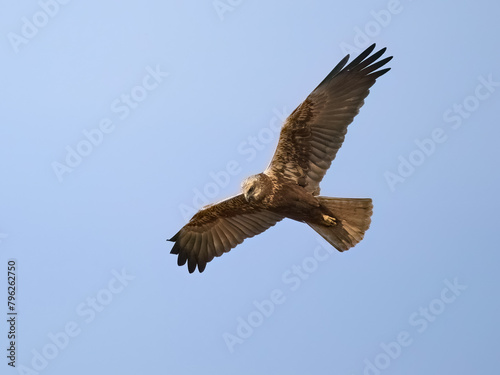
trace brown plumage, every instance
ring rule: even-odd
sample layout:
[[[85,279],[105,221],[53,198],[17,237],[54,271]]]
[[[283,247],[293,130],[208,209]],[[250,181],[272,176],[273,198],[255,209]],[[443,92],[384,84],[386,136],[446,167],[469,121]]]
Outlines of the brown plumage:
[[[245,239],[259,234],[286,217],[306,223],[310,226],[339,251],[346,251],[361,241],[370,224],[372,209],[371,199],[330,198],[318,196],[320,191],[319,185],[344,140],[347,128],[358,112],[376,79],[387,72],[389,68],[378,70],[393,58],[389,57],[376,61],[385,53],[385,48],[373,54],[375,43],[347,65],[349,54],[339,63],[304,101],[289,116],[282,127],[277,148],[268,168],[262,173],[247,178],[242,184],[243,193],[220,202],[203,208],[175,235],[169,240],[175,243],[170,253],[178,255],[178,263],[180,267],[187,262],[190,274],[197,268],[202,273],[207,263],[238,245]]]

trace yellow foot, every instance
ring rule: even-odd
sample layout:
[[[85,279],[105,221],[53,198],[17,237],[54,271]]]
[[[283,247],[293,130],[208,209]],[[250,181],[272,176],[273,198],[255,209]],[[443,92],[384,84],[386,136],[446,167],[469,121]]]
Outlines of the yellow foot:
[[[337,225],[337,220],[333,217],[327,215],[323,215],[323,220],[325,221],[326,225],[331,226]]]

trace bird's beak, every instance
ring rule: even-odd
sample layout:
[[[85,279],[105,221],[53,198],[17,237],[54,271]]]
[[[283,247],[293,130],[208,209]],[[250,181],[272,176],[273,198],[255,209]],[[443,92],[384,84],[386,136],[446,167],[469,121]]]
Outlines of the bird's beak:
[[[249,202],[249,195],[246,193],[244,193],[245,200],[248,202]]]

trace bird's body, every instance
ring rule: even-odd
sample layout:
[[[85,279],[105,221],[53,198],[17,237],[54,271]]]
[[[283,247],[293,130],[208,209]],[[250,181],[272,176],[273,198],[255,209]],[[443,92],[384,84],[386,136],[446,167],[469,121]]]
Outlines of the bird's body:
[[[262,200],[262,206],[271,211],[284,217],[292,219],[301,222],[315,218],[320,221],[322,214],[328,212],[325,207],[322,207],[319,200],[312,194],[299,185],[290,182],[278,176],[269,177],[264,172],[254,176],[256,183],[264,186]],[[245,184],[242,189],[245,191]]]
[[[218,203],[204,207],[170,240],[175,242],[171,253],[178,255],[178,265],[184,265],[187,261],[189,272],[194,272],[196,265],[201,273],[208,262],[233,248],[247,238],[261,233],[284,218],[306,223],[340,251],[344,251],[361,241],[370,224],[372,203],[370,198],[333,198],[319,196],[320,191],[319,184],[343,142],[348,126],[358,112],[376,79],[390,69],[377,70],[389,61],[391,57],[376,61],[386,51],[383,49],[370,55],[376,45],[372,45],[346,67],[349,55],[343,59],[305,100],[286,120],[282,128],[277,148],[269,166],[265,171],[244,180],[242,184],[242,193]]]

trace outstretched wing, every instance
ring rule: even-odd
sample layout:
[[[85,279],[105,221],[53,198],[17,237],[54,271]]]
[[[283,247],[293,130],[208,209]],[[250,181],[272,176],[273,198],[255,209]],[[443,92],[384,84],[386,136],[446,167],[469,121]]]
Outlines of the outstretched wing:
[[[349,124],[353,121],[369,92],[369,88],[375,83],[376,79],[391,69],[378,70],[393,58],[390,57],[377,61],[385,51],[385,48],[371,55],[376,45],[373,44],[345,67],[349,58],[349,54],[340,62],[304,101],[290,115],[286,120],[282,128],[277,148],[269,166],[264,173],[271,175],[278,175],[296,183],[315,195],[319,194],[319,184],[331,164],[342,144]]]
[[[203,208],[175,235],[168,241],[176,241],[170,253],[178,255],[178,265],[183,266],[187,260],[189,273],[194,272],[197,265],[199,272],[203,272],[207,263],[238,245],[246,239],[261,233],[283,219],[282,216],[267,210],[263,207],[250,204],[245,200],[244,196],[240,194],[213,205]]]

